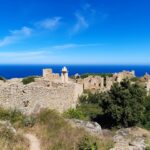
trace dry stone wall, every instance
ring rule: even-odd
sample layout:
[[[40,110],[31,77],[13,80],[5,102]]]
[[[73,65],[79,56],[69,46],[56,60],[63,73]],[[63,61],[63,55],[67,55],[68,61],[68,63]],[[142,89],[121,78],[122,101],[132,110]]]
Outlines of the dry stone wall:
[[[68,109],[76,106],[78,98],[82,93],[83,91],[83,86],[79,84],[73,83],[64,84],[56,82],[54,82],[44,81],[44,79],[40,79],[39,81],[25,85],[24,86],[20,80],[14,81],[1,82],[0,85],[0,106],[6,108],[18,109],[27,114],[33,113],[37,113],[40,109],[44,108],[48,108],[58,110],[56,111],[62,112]]]

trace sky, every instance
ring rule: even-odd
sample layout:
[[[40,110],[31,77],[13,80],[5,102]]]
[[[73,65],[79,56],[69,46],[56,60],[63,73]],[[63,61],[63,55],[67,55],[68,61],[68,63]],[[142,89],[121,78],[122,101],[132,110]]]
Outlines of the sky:
[[[133,65],[138,64],[150,65],[150,1],[148,0],[0,0],[0,64],[118,64],[116,65],[125,64]]]

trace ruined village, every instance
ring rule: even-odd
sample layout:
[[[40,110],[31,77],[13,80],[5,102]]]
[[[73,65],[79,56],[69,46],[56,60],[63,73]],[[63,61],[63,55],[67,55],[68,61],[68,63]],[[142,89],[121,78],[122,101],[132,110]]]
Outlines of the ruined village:
[[[82,94],[85,90],[95,91],[100,92],[105,91],[109,91],[112,85],[117,82],[119,83],[124,79],[132,79],[136,77],[134,71],[128,72],[130,71],[124,71],[117,73],[112,74],[111,78],[110,76],[103,77],[95,75],[91,75],[83,79],[77,74],[72,78],[68,76],[68,71],[66,67],[63,67],[61,71],[61,75],[58,74],[60,73],[53,73],[52,69],[43,69],[43,75],[40,77],[35,78],[35,81],[28,84],[24,85],[21,78],[14,78],[4,81],[0,80],[0,106],[6,108],[18,109],[22,112],[26,114],[36,113],[40,111],[41,109],[46,108],[53,109],[58,111],[62,113],[70,108],[75,108],[78,103],[78,99]],[[150,87],[150,76],[146,73],[144,76],[139,79],[144,87],[145,87],[148,93],[149,93]]]

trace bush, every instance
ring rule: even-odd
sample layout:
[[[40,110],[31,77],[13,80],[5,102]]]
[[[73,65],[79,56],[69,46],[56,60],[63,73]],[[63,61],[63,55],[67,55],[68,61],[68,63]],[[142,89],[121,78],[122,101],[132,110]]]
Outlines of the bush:
[[[86,117],[84,113],[83,115],[83,112],[77,109],[69,109],[68,111],[64,112],[64,116],[70,119],[74,119],[73,118],[75,119],[88,120],[87,115]]]
[[[88,137],[83,137],[85,138],[81,139],[81,141],[78,146],[78,149],[81,150],[98,150],[98,147],[96,142],[92,142]]]
[[[99,106],[98,104],[94,104],[90,103],[92,104],[82,104],[78,106],[77,105],[77,110],[81,111],[88,120],[94,120],[92,119],[96,118],[96,116],[102,114],[102,110]]]
[[[34,125],[36,121],[35,117],[33,116],[27,116],[23,115],[20,111],[16,110],[8,110],[1,108],[0,109],[0,120],[4,120],[7,121],[7,120],[11,122],[15,127],[30,127],[34,126]]]
[[[0,80],[4,81],[5,83],[6,79],[4,77],[0,76]]]
[[[106,77],[112,77],[114,75],[111,73],[85,73],[87,74],[82,74],[80,77],[83,79],[88,77],[89,76],[100,76],[105,78]]]
[[[98,104],[100,99],[100,96],[102,96],[98,93],[92,94],[91,92],[87,92],[86,94],[81,96],[79,99],[81,104]]]
[[[35,76],[29,76],[31,77],[27,77],[22,80],[23,84],[25,85],[30,83],[35,82],[35,78],[38,78]]]
[[[147,96],[145,100],[144,106],[145,106],[144,120],[142,124],[144,128],[149,129],[150,131],[150,96]]]
[[[23,126],[28,127],[33,127],[34,126],[36,122],[36,118],[33,116],[29,116],[25,117],[25,119],[23,121]]]
[[[139,81],[140,79],[138,77],[134,77],[130,79],[130,81],[135,82]]]
[[[103,109],[104,115],[111,119],[115,125],[120,126],[127,127],[136,125],[140,123],[144,118],[144,114],[145,110],[144,103],[146,95],[146,93],[145,89],[136,84],[131,84],[130,81],[126,80],[125,80],[120,83],[120,84],[118,83],[114,84],[109,92],[104,94],[100,105]]]

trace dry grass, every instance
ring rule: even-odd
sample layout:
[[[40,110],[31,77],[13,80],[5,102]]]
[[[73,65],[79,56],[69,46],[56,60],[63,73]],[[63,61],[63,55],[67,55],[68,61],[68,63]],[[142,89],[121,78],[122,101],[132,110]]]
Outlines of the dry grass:
[[[42,150],[79,150],[79,144],[84,137],[90,138],[89,139],[90,141],[97,144],[98,150],[108,150],[111,146],[112,148],[112,142],[110,138],[107,138],[107,140],[104,138],[100,138],[91,136],[86,132],[82,129],[70,127],[72,126],[66,122],[63,117],[60,116],[60,115],[53,111],[48,110],[39,114],[40,115],[36,117],[39,119],[35,126],[30,129],[30,132],[36,133],[37,137],[41,140]]]
[[[10,129],[5,128],[7,127],[0,126],[0,149],[3,150],[29,150],[29,146],[27,141],[25,140],[21,134],[15,134],[10,131]]]
[[[63,116],[54,111],[50,110],[43,110],[42,112],[35,116],[29,116],[27,117],[17,112],[14,113],[7,111],[2,110],[0,114],[0,119],[3,120],[10,120],[12,124],[17,130],[20,135],[16,134],[18,135],[13,134],[8,130],[0,127],[0,150],[28,150],[29,148],[28,141],[26,141],[23,137],[21,133],[30,133],[37,136],[37,137],[41,142],[41,150],[85,150],[83,149],[79,149],[79,145],[85,141],[82,139],[88,138],[88,140],[90,144],[96,144],[97,149],[94,148],[93,150],[107,150],[112,147],[112,143],[111,138],[105,137],[95,137],[90,135],[83,129],[76,128],[71,126],[63,117]],[[90,150],[92,149],[87,149]]]

